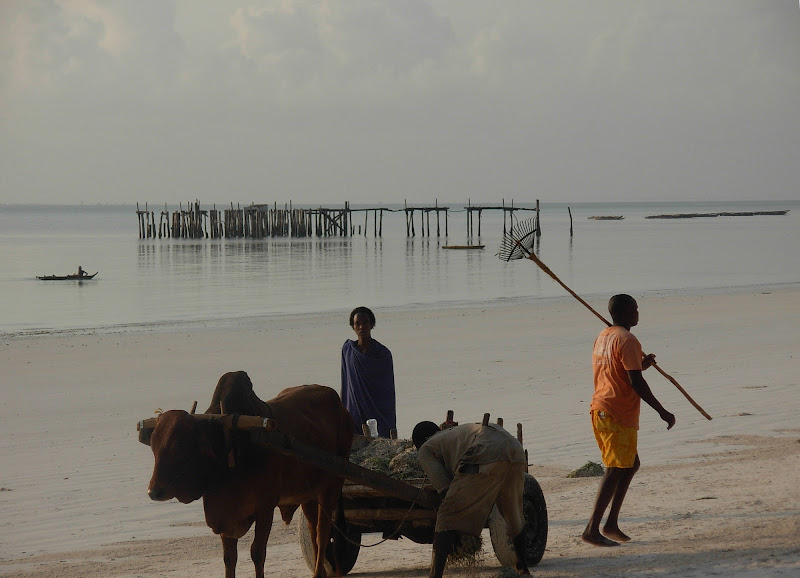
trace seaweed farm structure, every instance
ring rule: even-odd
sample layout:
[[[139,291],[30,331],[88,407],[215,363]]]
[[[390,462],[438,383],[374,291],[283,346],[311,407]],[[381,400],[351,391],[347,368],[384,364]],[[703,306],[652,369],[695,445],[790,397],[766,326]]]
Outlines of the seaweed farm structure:
[[[724,216],[752,216],[775,215],[779,216],[787,214],[789,210],[772,210],[768,211],[752,211],[730,212],[704,213],[688,213],[668,214],[652,215],[644,217],[647,219],[673,219],[696,218],[712,218]]]
[[[410,238],[417,235],[416,219],[418,215],[420,236],[431,236],[431,214],[435,214],[435,236],[448,236],[448,206],[439,206],[437,199],[433,206],[409,206],[406,202],[401,210],[383,206],[352,208],[347,201],[341,208],[295,208],[291,202],[279,208],[277,204],[253,204],[245,206],[230,204],[229,208],[217,209],[215,204],[211,209],[203,209],[198,201],[180,205],[179,209],[171,212],[165,204],[156,224],[156,213],[145,204],[143,210],[136,204],[139,238],[213,238],[317,237],[367,235],[371,232],[374,237],[382,237],[384,212],[405,212],[407,234]],[[467,236],[473,236],[477,216],[477,236],[481,234],[481,216],[483,211],[503,210],[503,232],[512,227],[515,211],[535,211],[538,228],[539,200],[534,208],[507,206],[504,199],[501,206],[478,206],[469,204],[459,211],[466,213]],[[363,223],[358,213],[363,213]]]

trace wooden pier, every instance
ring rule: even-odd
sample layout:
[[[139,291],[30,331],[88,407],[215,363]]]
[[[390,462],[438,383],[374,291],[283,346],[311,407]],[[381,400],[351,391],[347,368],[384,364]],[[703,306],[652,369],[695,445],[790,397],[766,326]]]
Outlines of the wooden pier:
[[[347,201],[342,208],[293,208],[291,201],[280,209],[276,203],[241,206],[232,204],[223,210],[213,207],[207,210],[201,209],[199,201],[179,205],[178,210],[170,212],[165,204],[156,226],[155,213],[145,202],[143,210],[137,202],[136,208],[139,228],[139,238],[183,238],[187,239],[216,238],[318,237],[368,235],[371,228],[373,237],[382,237],[384,212],[404,211],[406,220],[406,233],[409,238],[417,235],[415,222],[418,213],[420,236],[431,236],[431,214],[435,214],[435,237],[449,236],[448,215],[451,208],[438,205],[438,198],[432,206],[408,206],[407,201],[402,209],[391,209],[387,207],[370,207],[353,209]],[[467,237],[471,238],[475,232],[475,219],[477,215],[477,237],[481,236],[481,218],[483,211],[503,210],[503,234],[512,230],[516,211],[535,211],[537,236],[540,236],[539,211],[539,199],[534,209],[514,206],[513,199],[509,207],[503,199],[502,206],[485,206],[471,205],[471,199],[463,210],[466,214]],[[358,213],[364,213],[363,226],[360,217],[356,220]]]
[[[448,224],[447,219],[449,207],[438,207],[438,198],[433,207],[426,207],[422,206],[416,207],[409,207],[404,201],[404,209],[406,221],[407,236],[416,236],[416,232],[414,224],[414,216],[417,211],[420,215],[420,228],[421,236],[426,236],[430,237],[430,214],[435,212],[436,218],[436,236],[441,237],[440,213],[444,213],[444,218],[445,236],[448,236]]]
[[[353,209],[346,202],[344,208],[293,208],[291,203],[279,209],[277,204],[254,204],[243,207],[231,204],[229,208],[220,211],[216,206],[209,210],[202,210],[198,200],[170,213],[166,205],[160,213],[158,227],[155,222],[155,212],[149,209],[147,204],[141,210],[138,202],[136,212],[139,224],[139,238],[238,238],[351,236],[359,234],[367,235],[369,230],[369,218],[372,214],[374,237],[383,236],[383,212],[392,210],[385,207]],[[364,213],[363,226],[355,223],[353,215],[360,212]]]
[[[535,208],[514,207],[513,199],[510,206],[506,206],[503,198],[502,206],[475,206],[471,204],[471,200],[468,198],[468,206],[464,208],[467,212],[467,236],[472,237],[474,233],[474,217],[477,212],[478,224],[477,236],[481,237],[481,218],[483,210],[499,210],[503,211],[503,232],[504,236],[508,232],[513,232],[513,227],[515,211],[534,211],[536,222],[536,237],[540,236],[539,209],[539,201],[537,198]]]

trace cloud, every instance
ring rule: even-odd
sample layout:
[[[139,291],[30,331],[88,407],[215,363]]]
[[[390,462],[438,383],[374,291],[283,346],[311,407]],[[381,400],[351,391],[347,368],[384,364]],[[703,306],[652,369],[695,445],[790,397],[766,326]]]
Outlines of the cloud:
[[[75,39],[89,38],[103,52],[113,57],[118,57],[132,48],[132,32],[129,28],[123,16],[107,5],[90,0],[56,0],[56,4],[62,8],[62,24],[67,30],[67,36]]]
[[[7,21],[1,34],[4,38],[2,54],[4,63],[9,63],[12,74],[3,77],[0,90],[10,98],[68,105],[71,99],[78,108],[82,103],[91,108],[98,103],[109,103],[109,98],[126,100],[125,92],[143,96],[160,91],[175,80],[181,48],[180,41],[173,31],[174,11],[172,2],[157,0],[97,2],[93,0],[59,0],[54,3],[12,3],[13,20]]]
[[[114,194],[131,195],[142,189],[193,191],[258,190],[268,181],[281,197],[295,191],[340,199],[357,191],[395,194],[478,196],[537,187],[579,195],[620,194],[663,195],[676,190],[751,189],[769,166],[771,181],[797,179],[799,170],[786,153],[800,146],[800,126],[794,98],[800,88],[800,11],[794,1],[682,0],[560,0],[556,2],[452,0],[233,0],[222,2],[191,0],[63,0],[58,2],[0,1],[0,169],[10,190],[51,190],[55,181],[72,191],[92,189],[94,180],[113,183]],[[23,168],[46,155],[59,179]]]

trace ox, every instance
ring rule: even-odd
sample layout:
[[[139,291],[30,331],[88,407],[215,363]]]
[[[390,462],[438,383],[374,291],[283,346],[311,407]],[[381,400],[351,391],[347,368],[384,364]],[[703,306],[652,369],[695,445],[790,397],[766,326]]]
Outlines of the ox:
[[[344,479],[296,459],[244,440],[237,440],[217,422],[193,418],[186,411],[172,410],[161,414],[149,441],[155,458],[154,471],[148,487],[148,495],[154,500],[163,501],[175,498],[185,504],[202,497],[206,521],[212,531],[222,537],[225,578],[234,578],[237,559],[237,543],[255,521],[254,539],[250,551],[257,578],[263,578],[267,543],[272,525],[274,509],[278,507],[285,523],[289,523],[298,506],[302,507],[312,536],[316,536],[314,578],[327,577],[324,564],[326,549],[330,540],[331,519],[336,510]],[[241,371],[227,373],[220,378],[207,413],[235,413],[271,417],[277,421],[279,430],[301,441],[346,459],[349,455],[354,430],[352,419],[335,390],[321,385],[303,385],[282,390],[274,399],[264,402],[255,395],[248,374]],[[235,466],[228,459],[234,449]]]

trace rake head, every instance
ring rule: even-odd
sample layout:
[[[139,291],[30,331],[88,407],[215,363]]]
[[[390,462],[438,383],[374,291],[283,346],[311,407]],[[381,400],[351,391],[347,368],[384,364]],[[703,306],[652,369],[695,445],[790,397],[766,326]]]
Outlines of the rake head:
[[[501,260],[507,261],[528,258],[533,252],[533,248],[535,240],[536,226],[536,222],[535,217],[527,220],[519,222],[509,231],[505,233],[499,249],[498,256]]]

